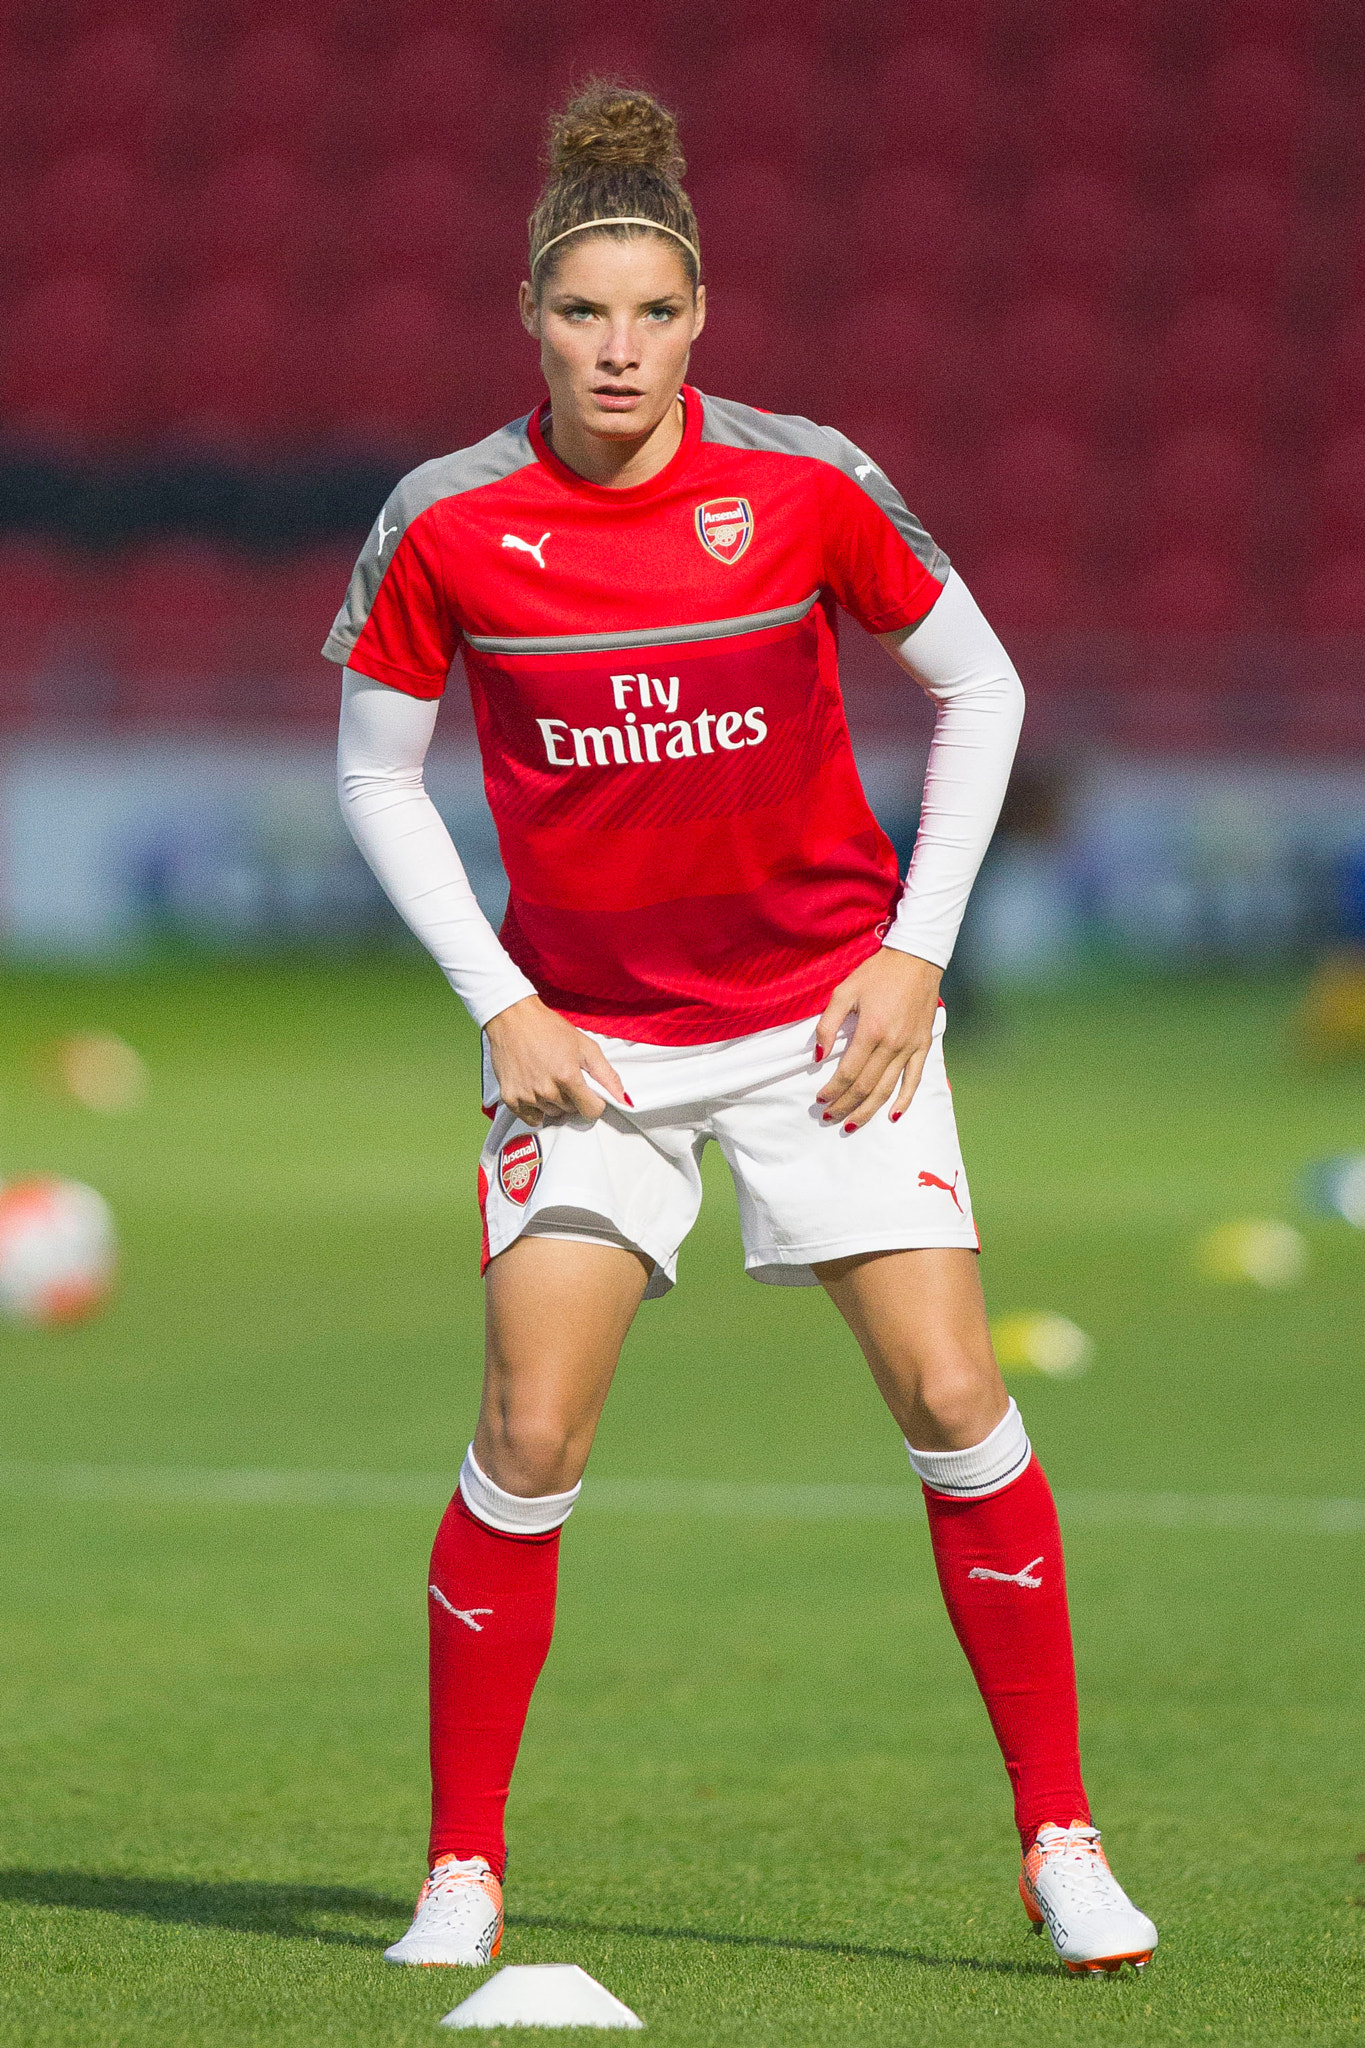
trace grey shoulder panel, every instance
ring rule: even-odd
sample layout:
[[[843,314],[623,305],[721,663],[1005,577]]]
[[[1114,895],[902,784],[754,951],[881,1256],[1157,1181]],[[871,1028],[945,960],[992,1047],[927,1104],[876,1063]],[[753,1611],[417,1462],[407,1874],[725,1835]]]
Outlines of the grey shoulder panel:
[[[536,458],[529,440],[529,415],[502,428],[472,446],[430,460],[407,474],[390,494],[357,559],[343,603],[322,650],[326,658],[345,665],[369,615],[380,583],[409,524],[437,503],[499,481],[534,462]]]
[[[841,433],[797,415],[769,414],[735,401],[718,399],[702,394],[703,416],[702,440],[757,451],[780,453],[823,461],[845,474],[884,512],[926,570],[940,582],[946,578],[950,567],[948,556],[937,546],[885,474],[858,446]]]

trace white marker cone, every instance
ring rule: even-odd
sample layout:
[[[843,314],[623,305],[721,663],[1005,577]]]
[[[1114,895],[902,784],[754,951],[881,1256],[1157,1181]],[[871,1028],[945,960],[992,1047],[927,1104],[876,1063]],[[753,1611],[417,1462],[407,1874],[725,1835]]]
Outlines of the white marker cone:
[[[506,1966],[439,2022],[450,2028],[494,2028],[502,2026],[641,2028],[645,2023],[579,1966],[566,1964]]]

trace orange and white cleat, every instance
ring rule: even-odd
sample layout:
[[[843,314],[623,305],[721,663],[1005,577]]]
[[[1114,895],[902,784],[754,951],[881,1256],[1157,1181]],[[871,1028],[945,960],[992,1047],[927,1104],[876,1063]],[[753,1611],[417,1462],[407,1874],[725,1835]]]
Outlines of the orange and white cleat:
[[[443,1858],[433,1867],[420,1892],[410,1928],[402,1938],[384,1951],[385,1959],[395,1964],[425,1966],[483,1966],[499,1955],[503,1930],[503,1899],[501,1882],[482,1856],[467,1859]]]
[[[1035,1933],[1046,1927],[1057,1953],[1072,1974],[1118,1972],[1126,1962],[1139,1971],[1150,1961],[1159,1939],[1154,1923],[1134,1906],[1110,1871],[1098,1829],[1076,1822],[1068,1827],[1044,1824],[1024,1858],[1018,1888]]]

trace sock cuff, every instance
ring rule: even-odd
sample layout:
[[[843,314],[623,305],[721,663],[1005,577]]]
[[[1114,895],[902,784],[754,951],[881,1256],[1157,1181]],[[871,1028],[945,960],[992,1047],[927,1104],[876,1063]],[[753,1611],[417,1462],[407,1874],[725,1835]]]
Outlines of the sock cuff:
[[[942,1452],[920,1450],[905,1442],[910,1464],[923,1484],[933,1492],[950,1498],[971,1499],[986,1497],[1003,1489],[1022,1473],[1031,1455],[1031,1447],[1016,1403],[1011,1396],[1005,1417],[981,1443],[964,1449]]]
[[[489,1527],[501,1533],[516,1535],[538,1535],[551,1533],[566,1521],[581,1493],[581,1482],[568,1491],[536,1497],[521,1497],[506,1492],[487,1476],[477,1462],[471,1443],[459,1473],[459,1491],[468,1510]]]

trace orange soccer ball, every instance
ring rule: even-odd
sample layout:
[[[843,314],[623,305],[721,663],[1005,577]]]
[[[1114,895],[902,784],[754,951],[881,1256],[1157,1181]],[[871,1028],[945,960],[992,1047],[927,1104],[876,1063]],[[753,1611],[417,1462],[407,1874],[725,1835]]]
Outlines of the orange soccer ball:
[[[47,1176],[35,1176],[0,1185],[0,1313],[14,1321],[40,1327],[70,1324],[88,1318],[105,1306],[113,1291],[117,1259],[116,1233],[110,1208],[95,1190],[78,1182]]]

